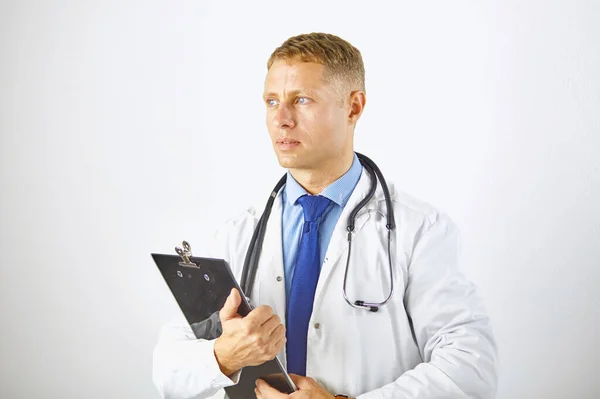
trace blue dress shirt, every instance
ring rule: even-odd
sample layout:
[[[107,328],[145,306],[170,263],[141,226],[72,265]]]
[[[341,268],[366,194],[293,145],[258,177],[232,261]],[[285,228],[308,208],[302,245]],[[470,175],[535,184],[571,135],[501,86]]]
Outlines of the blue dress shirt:
[[[286,290],[286,302],[290,295],[291,286],[295,264],[297,249],[300,242],[304,220],[303,207],[296,201],[299,197],[308,193],[292,176],[288,170],[287,179],[282,194],[282,238],[284,267]],[[362,173],[362,166],[356,154],[354,154],[354,159],[351,168],[343,175],[328,186],[319,194],[332,200],[322,217],[319,232],[320,264],[322,265],[333,231],[338,220]]]

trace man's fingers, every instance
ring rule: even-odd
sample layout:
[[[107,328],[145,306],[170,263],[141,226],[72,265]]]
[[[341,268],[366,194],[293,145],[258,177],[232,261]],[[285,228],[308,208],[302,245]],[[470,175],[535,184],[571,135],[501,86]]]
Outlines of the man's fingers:
[[[273,346],[276,348],[280,346],[284,347],[283,346],[287,341],[286,335],[284,334],[282,334],[282,335],[277,341],[273,343]],[[270,338],[273,338],[274,336],[275,335],[271,334]],[[283,326],[282,327],[283,329]]]
[[[314,387],[315,382],[316,381],[309,377],[304,377],[296,374],[290,373],[289,375],[292,380],[298,389],[302,390],[303,389],[308,389],[312,387]]]
[[[252,320],[256,325],[260,326],[270,319],[273,314],[272,308],[266,305],[262,305],[252,310],[246,317],[247,320]]]
[[[273,314],[262,326],[263,330],[269,335],[273,334],[277,328],[283,328],[283,326],[280,319],[277,315]]]
[[[290,373],[288,374],[294,383],[297,384],[302,377],[302,376],[292,373]]]
[[[272,399],[284,399],[288,397],[288,395],[283,393],[272,387],[268,383],[261,379],[256,379],[256,388],[261,396],[265,398]]]
[[[241,296],[236,288],[232,288],[228,297],[222,309],[220,310],[219,315],[222,322],[235,318],[237,315],[237,310],[241,302]]]

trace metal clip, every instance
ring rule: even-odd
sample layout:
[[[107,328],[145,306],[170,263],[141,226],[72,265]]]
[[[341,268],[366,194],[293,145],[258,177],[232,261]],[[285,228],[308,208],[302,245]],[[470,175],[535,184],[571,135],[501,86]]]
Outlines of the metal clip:
[[[187,241],[183,241],[182,244],[183,246],[183,250],[179,247],[175,247],[175,251],[180,255],[183,261],[184,262],[179,262],[180,267],[181,266],[188,267],[194,267],[198,268],[198,266],[194,263],[190,261],[190,257],[192,257],[191,247]]]

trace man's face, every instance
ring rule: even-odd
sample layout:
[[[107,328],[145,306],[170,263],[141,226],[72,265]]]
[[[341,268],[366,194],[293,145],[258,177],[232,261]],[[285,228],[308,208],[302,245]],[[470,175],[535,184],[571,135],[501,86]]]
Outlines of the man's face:
[[[264,93],[263,97],[267,108],[266,117],[267,127],[279,162],[282,167],[292,169],[315,170],[325,166],[352,149],[352,131],[349,118],[350,108],[347,101],[344,102],[340,90],[323,80],[324,66],[320,64],[295,61],[290,63],[280,60],[273,63],[266,76]]]

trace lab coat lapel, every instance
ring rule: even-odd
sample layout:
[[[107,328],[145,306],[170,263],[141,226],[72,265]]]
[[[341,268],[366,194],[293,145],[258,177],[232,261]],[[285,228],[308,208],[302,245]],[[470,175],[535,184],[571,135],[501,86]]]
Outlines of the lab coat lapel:
[[[266,305],[271,307],[274,313],[279,316],[283,325],[286,326],[286,299],[282,243],[282,188],[275,198],[273,205],[267,224],[263,246],[260,256],[258,266],[257,277],[259,289],[259,293],[257,299],[259,305]],[[287,361],[285,347],[282,350],[277,356],[285,368]]]
[[[260,290],[258,301],[260,305],[269,305],[273,310],[281,319],[285,326],[286,310],[286,298],[284,278],[284,270],[282,248],[282,210],[281,199],[282,190],[280,190],[275,199],[267,224],[262,250],[260,254],[257,274],[259,274]],[[276,278],[281,276],[281,280]]]
[[[360,178],[356,186],[346,204],[334,229],[324,260],[321,270],[316,290],[313,305],[313,309],[319,305],[324,290],[334,269],[339,264],[338,260],[348,247],[348,240],[347,223],[350,213],[367,194],[369,190],[371,181],[369,173],[363,168]],[[355,222],[355,233],[359,232],[369,218],[369,213],[365,211],[370,207],[368,202],[363,209],[358,213]],[[373,198],[378,197],[376,192]]]

